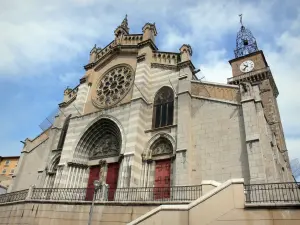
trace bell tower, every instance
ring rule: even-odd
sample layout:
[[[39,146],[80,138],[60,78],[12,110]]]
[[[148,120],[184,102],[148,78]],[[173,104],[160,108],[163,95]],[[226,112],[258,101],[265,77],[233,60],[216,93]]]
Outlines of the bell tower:
[[[277,97],[279,93],[270,68],[268,64],[264,55],[263,51],[258,49],[257,43],[251,31],[244,26],[242,22],[242,15],[240,15],[240,19],[241,27],[237,34],[236,41],[236,48],[234,52],[235,58],[229,61],[232,68],[232,77],[227,79],[228,84],[233,84],[237,85],[243,82],[248,82],[259,85],[261,99],[263,104],[264,112],[267,121],[276,137],[277,145],[281,153],[286,153],[286,145],[279,111],[277,103]],[[289,164],[288,154],[284,154],[285,159],[288,166]]]

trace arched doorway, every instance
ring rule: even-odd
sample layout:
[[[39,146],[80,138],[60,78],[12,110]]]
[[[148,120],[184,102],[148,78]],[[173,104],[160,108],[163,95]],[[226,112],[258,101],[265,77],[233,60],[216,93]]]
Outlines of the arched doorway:
[[[152,159],[155,160],[155,175],[154,182],[154,199],[162,199],[169,198],[170,196],[170,192],[171,164],[171,158],[167,156],[172,155],[172,146],[170,142],[166,139],[164,138],[159,138],[153,145],[151,149],[152,151]]]
[[[93,124],[85,133],[80,140],[77,147],[76,152],[76,157],[89,161],[89,175],[87,185],[87,189],[86,200],[92,200],[94,192],[94,180],[99,180],[99,179],[109,185],[109,191],[108,200],[113,200],[115,192],[117,187],[120,164],[119,160],[120,152],[122,145],[122,139],[119,127],[111,120],[106,118],[102,118]]]
[[[153,196],[154,200],[170,198],[170,191],[172,180],[173,148],[172,143],[163,134],[155,140],[151,145],[147,153],[143,155],[144,167],[143,165],[144,170],[144,174],[148,174],[146,178],[141,178],[145,181],[143,185],[153,187]]]
[[[51,161],[52,161],[47,171],[47,174],[45,182],[45,188],[54,188],[54,183],[56,178],[58,166],[60,159],[61,154],[56,154],[58,155],[55,155]]]

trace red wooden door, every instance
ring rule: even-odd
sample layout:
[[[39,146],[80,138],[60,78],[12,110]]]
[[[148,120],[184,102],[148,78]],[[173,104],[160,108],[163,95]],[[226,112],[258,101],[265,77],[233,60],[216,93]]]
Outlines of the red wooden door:
[[[100,168],[99,166],[93,166],[95,167],[90,167],[90,170],[88,184],[86,194],[86,198],[84,198],[88,201],[92,201],[94,193],[95,189],[94,191],[94,183],[93,185],[94,180],[99,180],[99,176]]]
[[[168,160],[164,160],[156,161],[155,172],[155,180],[154,195],[154,199],[160,199],[169,198],[170,196],[170,171],[171,163],[170,159],[166,159]]]
[[[109,165],[108,163],[107,174],[106,183],[109,185],[108,198],[109,201],[113,201],[114,200],[114,196],[117,186],[118,179],[119,167],[119,163],[110,163]]]

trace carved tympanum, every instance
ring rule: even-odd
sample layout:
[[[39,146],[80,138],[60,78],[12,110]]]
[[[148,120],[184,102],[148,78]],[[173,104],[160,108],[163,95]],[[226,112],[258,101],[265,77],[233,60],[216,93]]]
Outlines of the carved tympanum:
[[[112,135],[107,135],[103,137],[100,140],[95,146],[93,150],[92,155],[91,157],[94,158],[106,157],[111,156],[118,155],[119,151],[117,142],[116,137],[115,137]]]
[[[172,146],[170,142],[166,140],[162,140],[164,139],[160,140],[153,146],[152,155],[153,156],[157,155],[170,154],[172,153]]]
[[[96,96],[93,100],[95,101],[93,101],[98,107],[103,108],[109,107],[114,105],[124,98],[127,93],[131,88],[133,84],[134,76],[132,69],[129,66],[125,65],[121,65],[108,71],[97,84]]]

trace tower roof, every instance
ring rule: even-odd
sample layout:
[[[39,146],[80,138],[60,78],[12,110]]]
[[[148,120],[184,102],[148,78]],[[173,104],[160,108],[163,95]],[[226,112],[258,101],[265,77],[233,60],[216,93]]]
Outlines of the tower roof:
[[[237,34],[236,41],[236,48],[234,52],[236,58],[244,56],[257,51],[259,50],[257,45],[256,40],[253,35],[251,31],[244,26],[242,22],[242,15],[241,13],[240,18],[241,28]]]

